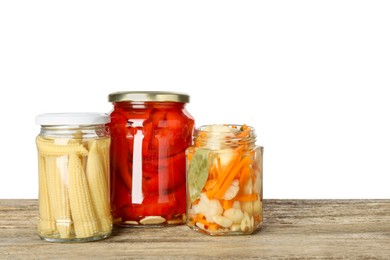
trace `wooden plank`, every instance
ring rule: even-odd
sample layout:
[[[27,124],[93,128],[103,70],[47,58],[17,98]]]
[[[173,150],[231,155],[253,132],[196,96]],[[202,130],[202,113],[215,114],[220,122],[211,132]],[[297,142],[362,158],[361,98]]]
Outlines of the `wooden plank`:
[[[37,200],[0,200],[0,259],[53,258],[68,258],[72,257],[85,258],[156,258],[160,259],[185,258],[219,258],[223,259],[244,258],[252,258],[273,259],[277,258],[298,259],[363,259],[367,258],[376,259],[390,259],[390,200],[265,200],[265,221],[261,230],[255,234],[246,236],[211,237],[197,233],[184,226],[165,228],[115,228],[112,236],[108,239],[96,242],[71,244],[50,243],[40,240],[36,234],[37,212]]]

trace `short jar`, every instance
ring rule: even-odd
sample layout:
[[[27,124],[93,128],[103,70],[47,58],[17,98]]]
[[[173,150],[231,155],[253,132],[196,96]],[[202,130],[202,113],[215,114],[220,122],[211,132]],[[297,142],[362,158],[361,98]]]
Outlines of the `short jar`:
[[[109,153],[111,140],[106,125],[109,121],[109,116],[105,114],[93,113],[53,113],[49,114],[43,114],[36,117],[36,123],[42,127],[36,139],[38,154],[39,178],[39,212],[38,235],[44,240],[52,242],[85,242],[103,239],[109,236],[112,231],[112,218],[110,208],[109,191],[110,187],[109,180]]]
[[[189,96],[181,93],[167,92],[145,92],[129,91],[109,94],[109,101],[113,103],[113,109],[110,115],[111,119],[110,130],[112,139],[111,150],[111,201],[114,223],[121,226],[142,227],[158,227],[181,224],[185,224],[186,200],[186,169],[185,150],[191,145],[194,126],[194,120],[188,112],[185,107],[189,100]]]
[[[207,125],[196,129],[194,137],[194,145],[186,150],[187,166],[187,225],[194,230],[209,235],[236,235],[251,234],[260,228],[263,218],[262,200],[263,194],[262,164],[263,152],[263,147],[256,145],[256,134],[254,128],[244,125]]]

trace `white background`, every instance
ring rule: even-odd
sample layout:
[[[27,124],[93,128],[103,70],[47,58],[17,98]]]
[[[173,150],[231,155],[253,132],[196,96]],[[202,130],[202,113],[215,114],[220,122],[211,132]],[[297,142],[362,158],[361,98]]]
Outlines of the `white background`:
[[[37,198],[37,156],[34,137],[40,132],[34,121],[35,115],[46,112],[85,111],[109,112],[112,108],[106,97],[111,92],[122,90],[160,90],[185,92],[191,95],[191,103],[186,107],[196,120],[198,126],[211,123],[246,123],[255,127],[259,135],[258,144],[265,146],[264,167],[264,198],[390,198],[390,1],[331,1],[211,1],[34,1],[2,0],[0,4],[0,83],[1,93],[0,198]]]

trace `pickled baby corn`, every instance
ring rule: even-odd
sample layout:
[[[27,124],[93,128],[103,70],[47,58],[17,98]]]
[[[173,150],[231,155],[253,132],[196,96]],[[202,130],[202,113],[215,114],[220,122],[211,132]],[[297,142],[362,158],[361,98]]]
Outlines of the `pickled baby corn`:
[[[108,167],[107,169],[108,162],[105,162],[99,159],[102,158],[107,158],[109,150],[107,148],[107,143],[102,144],[103,149],[100,150],[98,147],[99,146],[98,141],[94,140],[91,145],[87,162],[86,171],[88,186],[90,193],[94,195],[91,197],[93,206],[95,210],[96,216],[99,221],[100,228],[103,232],[107,232],[111,229],[112,225],[110,209],[109,204],[100,202],[106,201],[109,196],[109,190],[107,174]]]
[[[38,229],[39,233],[44,234],[51,235],[56,230],[55,226],[55,222],[53,221],[53,217],[51,212],[49,200],[49,194],[47,184],[46,176],[47,176],[46,172],[45,161],[43,157],[39,156],[38,166],[39,168],[39,187],[40,185],[39,194],[39,208],[41,220],[39,223]]]
[[[64,182],[61,177],[61,173],[66,173],[67,169],[66,168],[67,159],[64,155],[60,157],[47,157],[45,158],[47,189],[49,196],[49,201],[51,212],[51,216],[55,221],[55,225],[57,230],[62,238],[68,238],[69,236],[71,226],[70,217],[69,201],[67,191]]]
[[[81,161],[78,155],[74,154],[69,154],[69,194],[71,210],[75,228],[75,232],[77,237],[87,237],[91,236],[98,231],[96,218],[93,207],[92,202],[91,196],[89,191],[85,172]]]
[[[40,212],[39,235],[46,237],[59,238],[65,241],[75,239],[104,235],[111,233],[112,222],[109,199],[109,154],[110,138],[102,138],[90,141],[89,145],[63,139],[48,139],[38,136],[36,140],[39,154],[39,204]]]

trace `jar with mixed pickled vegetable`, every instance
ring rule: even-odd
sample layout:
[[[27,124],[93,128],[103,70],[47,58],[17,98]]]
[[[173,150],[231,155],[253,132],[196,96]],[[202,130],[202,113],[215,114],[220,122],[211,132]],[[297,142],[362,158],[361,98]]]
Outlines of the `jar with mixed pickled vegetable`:
[[[194,125],[194,120],[186,110],[185,106],[189,101],[189,96],[184,94],[168,92],[117,92],[109,95],[109,101],[113,102],[114,108],[110,115],[111,117],[110,130],[112,139],[111,152],[111,204],[115,223],[122,226],[162,226],[185,223],[186,201],[186,169],[185,150],[191,145]]]
[[[36,123],[41,125],[41,131],[36,140],[38,152],[39,180],[39,215],[38,234],[44,240],[52,242],[84,242],[98,240],[108,237],[112,230],[112,221],[109,196],[109,153],[111,140],[105,124],[109,122],[109,116],[105,114],[91,113],[55,113],[51,114],[43,114],[36,117]]]
[[[256,138],[255,130],[251,127],[244,125],[207,125],[195,130],[194,145],[186,150],[187,160],[187,226],[199,232],[211,235],[222,235],[251,234],[260,227],[263,218],[262,205],[262,165],[263,147],[255,146]]]

